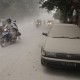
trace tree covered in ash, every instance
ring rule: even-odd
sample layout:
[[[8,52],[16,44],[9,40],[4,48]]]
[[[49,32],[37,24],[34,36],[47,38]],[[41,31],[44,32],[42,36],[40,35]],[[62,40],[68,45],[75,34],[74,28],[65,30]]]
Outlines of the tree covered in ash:
[[[69,18],[70,22],[72,22],[72,18],[74,10],[75,10],[76,14],[75,19],[77,24],[78,20],[78,19],[80,11],[80,0],[40,0],[40,2],[39,2],[41,6],[39,7],[44,8],[45,8],[49,11],[54,10],[56,8],[58,10],[60,10],[63,17],[62,16],[63,22],[67,22]]]

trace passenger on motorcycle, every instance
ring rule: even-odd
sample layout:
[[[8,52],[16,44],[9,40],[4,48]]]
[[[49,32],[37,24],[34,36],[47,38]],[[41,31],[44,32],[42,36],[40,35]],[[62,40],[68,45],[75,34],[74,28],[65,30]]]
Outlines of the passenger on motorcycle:
[[[16,36],[20,39],[21,33],[19,31],[18,27],[16,23],[16,19],[14,22],[13,20],[13,28],[16,32]]]
[[[14,22],[13,20],[13,28],[16,32],[16,36],[17,35],[19,30],[18,31],[18,27],[16,23],[16,19]]]

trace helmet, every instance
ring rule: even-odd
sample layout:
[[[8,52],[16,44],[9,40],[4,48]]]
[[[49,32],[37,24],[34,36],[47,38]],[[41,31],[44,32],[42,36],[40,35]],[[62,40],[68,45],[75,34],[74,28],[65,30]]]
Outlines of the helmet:
[[[11,23],[11,19],[10,18],[6,20],[8,21],[6,22]]]
[[[13,23],[16,23],[16,20],[14,20]]]

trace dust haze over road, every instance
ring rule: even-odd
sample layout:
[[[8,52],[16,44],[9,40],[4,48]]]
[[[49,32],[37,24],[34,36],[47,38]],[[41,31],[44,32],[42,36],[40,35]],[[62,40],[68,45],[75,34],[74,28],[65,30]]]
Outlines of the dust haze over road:
[[[44,41],[45,41],[45,37],[44,36],[43,37],[41,33],[46,31],[48,32],[50,28],[51,27],[40,26],[42,27],[36,28],[36,26],[32,24],[31,25],[31,21],[30,23],[26,18],[23,22],[18,23],[19,29],[22,34],[21,39],[22,40],[16,40],[18,41],[14,44],[9,44],[8,46],[4,47],[5,48],[0,47],[0,80],[80,80],[80,78],[79,74],[75,74],[75,72],[70,73],[69,71],[57,70],[54,69],[50,70],[42,66],[40,62],[41,50],[41,46]],[[42,18],[41,14],[39,17],[41,16]]]
[[[41,46],[44,41],[45,41],[45,37],[43,37],[41,33],[44,32],[49,31],[50,27],[40,26],[42,27],[36,28],[36,26],[30,23],[32,22],[29,21],[33,21],[37,19],[44,19],[42,18],[47,19],[45,18],[49,19],[52,17],[46,13],[39,13],[38,15],[34,14],[36,16],[30,17],[29,18],[30,14],[29,13],[29,17],[28,14],[26,15],[24,19],[21,18],[21,17],[18,19],[23,19],[20,21],[18,21],[18,24],[20,32],[22,33],[21,40],[16,40],[18,41],[14,44],[9,44],[8,46],[4,47],[5,48],[0,47],[0,80],[80,80],[80,78],[79,74],[71,73],[66,71],[54,70],[49,70],[42,66],[40,62],[41,51],[39,50],[41,50]],[[15,12],[15,15],[12,16],[15,18],[16,14]],[[44,15],[44,14],[48,17],[43,17]],[[8,15],[4,16],[7,18]],[[3,0],[1,1],[6,1],[4,0]],[[34,9],[35,11],[37,10],[35,9]],[[19,0],[15,0],[17,1]],[[18,17],[19,17],[18,15],[17,19]]]
[[[40,0],[0,0],[0,19],[3,18],[8,18],[9,17],[15,19],[21,19],[27,17],[31,17],[39,14],[39,9],[38,11],[39,6],[38,8],[39,3],[38,5],[39,1]]]

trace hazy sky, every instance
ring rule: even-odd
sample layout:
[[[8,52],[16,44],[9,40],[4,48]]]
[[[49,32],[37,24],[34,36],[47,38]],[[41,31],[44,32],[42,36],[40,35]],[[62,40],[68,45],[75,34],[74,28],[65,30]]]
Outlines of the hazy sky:
[[[25,17],[30,17],[31,15],[31,17],[39,14],[39,6],[38,8],[39,3],[38,5],[39,0],[0,0],[0,18],[6,18],[10,17],[11,18],[20,18],[18,19]]]

